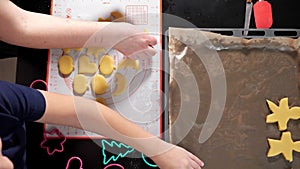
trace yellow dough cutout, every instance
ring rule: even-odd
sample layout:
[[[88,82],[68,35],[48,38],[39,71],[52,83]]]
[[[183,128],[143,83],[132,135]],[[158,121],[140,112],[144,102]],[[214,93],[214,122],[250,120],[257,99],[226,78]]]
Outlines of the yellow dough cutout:
[[[64,48],[63,51],[65,55],[68,54],[70,54],[71,50],[72,49],[66,48]]]
[[[118,73],[115,74],[116,80],[116,88],[112,94],[113,96],[117,96],[122,94],[125,90],[127,86],[127,83],[125,78],[122,74]]]
[[[92,89],[94,93],[98,95],[103,94],[105,93],[108,87],[108,85],[106,81],[106,80],[103,75],[97,74],[93,77],[92,82]]]
[[[114,61],[112,57],[108,55],[103,55],[99,62],[99,64],[100,72],[105,75],[110,75],[113,71],[115,68]]]
[[[74,62],[72,57],[67,55],[64,55],[60,57],[58,61],[59,72],[64,75],[69,75],[74,69]]]
[[[96,58],[98,58],[99,54],[105,52],[105,49],[103,48],[87,48],[87,53],[85,54],[90,55],[92,55]]]
[[[122,69],[122,68],[126,69],[128,68],[132,68],[138,71],[140,70],[139,64],[138,60],[127,59],[123,59],[118,65],[118,69]]]
[[[281,99],[278,106],[272,102],[268,100],[267,99],[267,103],[270,109],[273,113],[267,116],[266,121],[266,123],[273,123],[277,122],[279,130],[282,131],[287,129],[287,124],[290,119],[296,120],[300,118],[300,107],[295,107],[289,108],[288,102],[288,98],[285,98]]]
[[[90,61],[89,57],[87,56],[81,56],[80,58],[79,56],[78,65],[78,73],[83,74],[92,74],[96,73],[98,69],[96,64],[91,62]]]
[[[112,16],[114,21],[121,22],[125,22],[125,18],[123,14],[121,12],[117,11],[113,11],[112,13],[111,11],[111,16]]]
[[[270,147],[269,151],[267,155],[268,157],[272,157],[281,154],[285,157],[284,158],[290,162],[294,161],[293,160],[293,151],[295,151],[300,152],[300,141],[295,142],[292,140],[291,133],[289,132],[283,132],[283,133],[280,140],[268,139],[268,140]]]
[[[75,48],[73,49],[77,52],[80,52],[83,48]]]
[[[83,75],[81,74],[79,74],[75,76],[73,80],[73,89],[74,93],[82,95],[83,94],[87,91],[89,87],[88,88],[87,82],[88,84],[88,79]]]
[[[108,105],[107,104],[105,99],[101,97],[97,97],[96,100],[98,102],[104,105]]]

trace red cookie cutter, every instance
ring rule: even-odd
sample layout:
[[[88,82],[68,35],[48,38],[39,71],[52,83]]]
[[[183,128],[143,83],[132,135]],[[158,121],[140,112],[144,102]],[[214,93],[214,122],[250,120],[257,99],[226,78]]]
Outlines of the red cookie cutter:
[[[66,141],[66,137],[56,128],[55,128],[50,131],[51,132],[46,131],[43,133],[43,137],[44,139],[41,143],[40,145],[42,149],[43,148],[47,150],[48,155],[52,155],[56,152],[63,152],[64,150],[64,145],[63,145]],[[62,138],[62,142],[60,144],[60,148],[56,148],[51,151],[50,148],[51,147],[45,146],[45,143],[49,141],[49,137],[48,139],[47,134],[53,135],[57,135],[59,137],[57,138]]]

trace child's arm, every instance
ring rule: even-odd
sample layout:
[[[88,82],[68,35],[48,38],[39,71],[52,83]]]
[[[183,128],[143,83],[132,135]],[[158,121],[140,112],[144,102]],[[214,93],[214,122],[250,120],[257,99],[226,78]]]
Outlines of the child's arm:
[[[11,44],[32,48],[42,48],[46,49],[53,48],[70,48],[93,47],[115,48],[127,56],[135,54],[138,52],[149,57],[156,53],[152,47],[157,43],[155,38],[144,33],[131,24],[126,23],[81,21],[68,19],[37,13],[26,11],[18,7],[8,0],[0,0],[0,40],[4,41]],[[90,44],[86,44],[89,39]]]
[[[13,169],[14,167],[13,168],[13,163],[6,157],[2,155],[2,141],[0,137],[0,169]]]
[[[42,91],[46,101],[46,110],[44,116],[37,122],[50,123],[60,125],[65,125],[74,127],[97,133],[124,143],[144,153],[148,156],[152,158],[154,162],[156,162],[159,167],[163,169],[178,169],[199,168],[204,165],[197,157],[183,149],[165,142],[155,136],[152,135],[136,125],[132,123],[111,109],[97,102],[81,97],[76,97],[57,94]]]

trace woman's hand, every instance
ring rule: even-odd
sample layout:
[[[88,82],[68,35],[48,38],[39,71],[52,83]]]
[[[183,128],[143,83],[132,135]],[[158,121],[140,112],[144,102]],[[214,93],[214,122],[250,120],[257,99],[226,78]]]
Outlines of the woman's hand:
[[[113,22],[109,23],[98,23],[101,24],[107,24],[104,26],[91,36],[88,41],[85,45],[88,46],[93,46],[97,47],[98,46],[103,47],[108,49],[113,48],[117,50],[123,54],[127,57],[131,59],[146,59],[156,54],[157,53],[154,47],[157,43],[157,39],[154,37],[149,35],[140,29],[136,26],[128,23],[120,22]]]
[[[116,44],[114,48],[116,49],[131,59],[135,59],[133,60],[140,59],[146,59],[150,57],[155,55],[157,53],[153,46],[154,46],[158,43],[157,42],[156,38],[145,33],[138,33],[130,35],[128,37]]]
[[[151,158],[158,166],[159,168],[164,169],[202,169],[200,168],[204,167],[204,163],[198,158],[194,155],[182,148],[177,146],[173,146],[175,147],[166,152],[159,155],[157,155]]]
[[[13,169],[14,167],[13,168],[13,163],[6,157],[2,155],[2,142],[0,138],[0,169]]]

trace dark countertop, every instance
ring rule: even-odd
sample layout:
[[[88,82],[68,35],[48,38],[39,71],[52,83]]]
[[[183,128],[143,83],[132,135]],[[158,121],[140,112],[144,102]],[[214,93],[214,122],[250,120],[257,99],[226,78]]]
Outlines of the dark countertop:
[[[235,0],[211,0],[207,1],[203,0],[163,0],[163,12],[184,18],[198,27],[207,28],[242,28],[244,24],[244,14],[245,4],[243,0],[239,1]],[[45,164],[42,168],[46,169],[49,168],[64,168],[67,160],[72,156],[78,156],[82,158],[84,162],[83,168],[91,169],[92,168],[99,168],[101,161],[100,153],[101,149],[90,140],[69,140],[68,144],[65,145],[66,153],[56,154],[52,156],[48,156],[39,146],[42,140],[43,125],[39,124],[33,123],[27,123],[28,135],[28,165],[29,169],[34,168],[40,168],[36,160],[39,159],[39,164]],[[0,43],[0,57],[4,53],[10,57],[18,57],[17,76],[16,82],[28,86],[33,80],[46,78],[46,71],[48,50],[41,50],[24,48],[8,45],[4,43]],[[300,25],[299,21],[300,15],[298,9],[300,5],[300,0],[295,0],[281,1],[269,0],[273,8],[273,15],[274,23],[272,28],[295,28],[300,29]],[[49,14],[50,10],[50,0],[14,0],[15,3],[22,8],[30,11]],[[128,168],[147,168],[140,159],[126,159],[127,158],[117,161]],[[253,17],[249,28],[255,28],[254,22]]]

